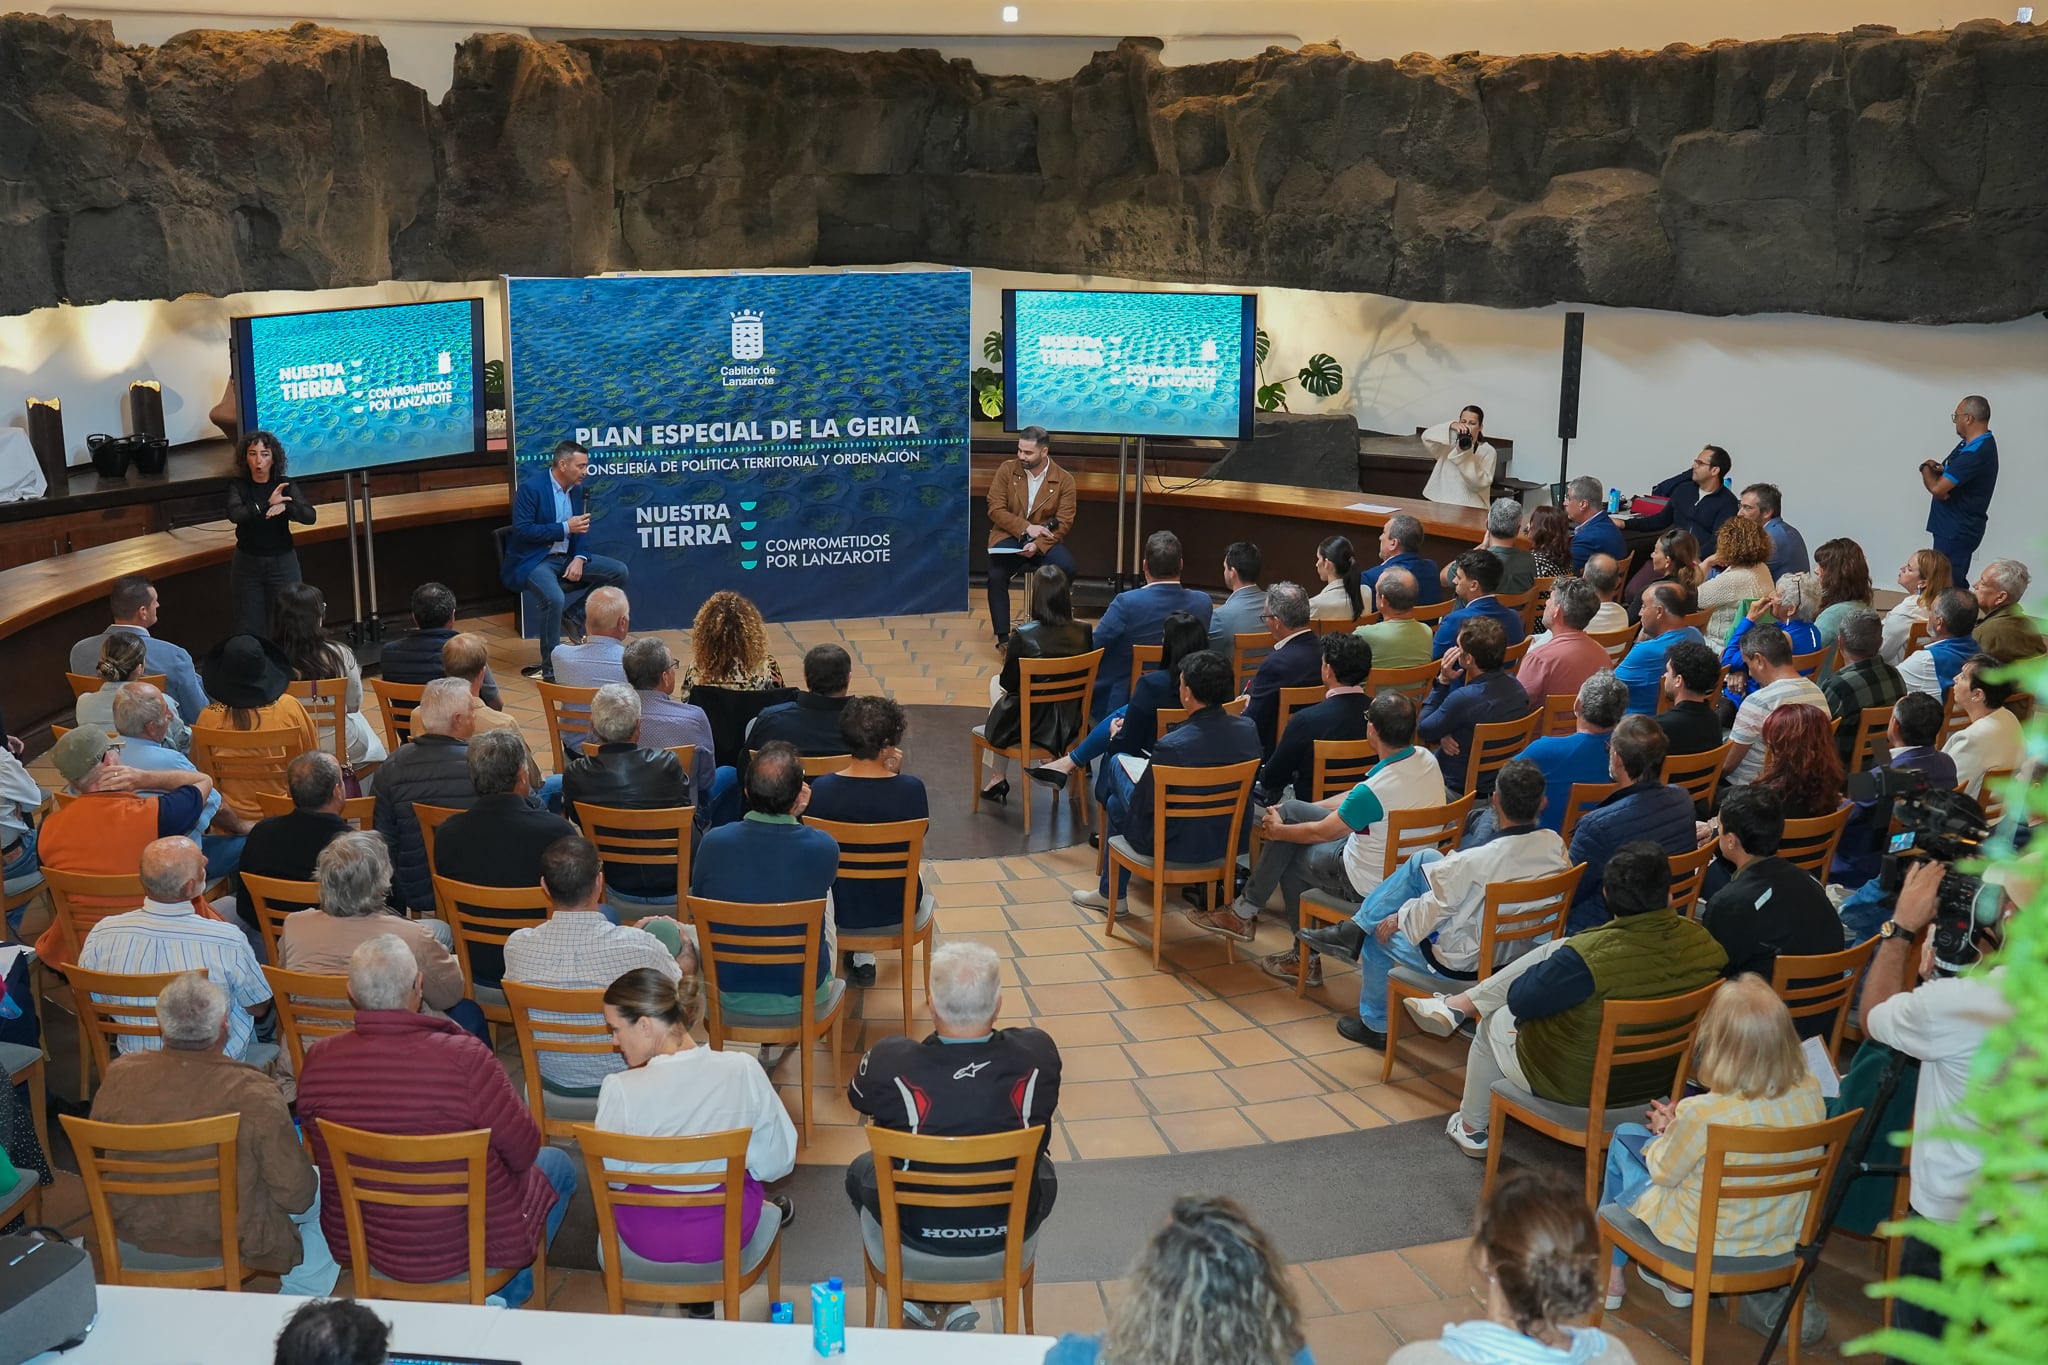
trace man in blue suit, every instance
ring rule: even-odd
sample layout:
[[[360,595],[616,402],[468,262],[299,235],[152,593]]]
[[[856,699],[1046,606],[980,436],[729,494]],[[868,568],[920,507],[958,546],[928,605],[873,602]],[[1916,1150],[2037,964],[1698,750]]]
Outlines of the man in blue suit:
[[[1246,686],[1248,701],[1244,715],[1254,723],[1259,735],[1263,757],[1270,757],[1275,745],[1281,699],[1280,693],[1283,688],[1310,686],[1321,681],[1322,653],[1310,623],[1309,597],[1299,585],[1283,581],[1274,584],[1266,593],[1265,623],[1275,642]]]
[[[1433,635],[1433,655],[1439,659],[1457,644],[1460,627],[1467,621],[1483,617],[1493,619],[1501,625],[1506,645],[1513,646],[1523,638],[1525,627],[1520,613],[1504,605],[1496,594],[1505,569],[1502,561],[1489,550],[1475,549],[1461,554],[1453,564],[1452,588],[1461,605],[1445,615]]]
[[[541,675],[553,682],[552,655],[560,640],[565,613],[580,627],[582,607],[590,592],[605,586],[625,587],[630,574],[626,565],[612,558],[585,553],[582,546],[591,522],[584,483],[590,461],[588,449],[573,440],[558,442],[549,466],[527,477],[519,486],[514,502],[513,523],[500,578],[506,587],[523,593],[536,612],[535,630],[540,644],[540,664],[521,670],[526,677]]]
[[[1094,645],[1104,651],[1093,693],[1092,718],[1099,721],[1128,701],[1132,645],[1162,643],[1164,619],[1175,610],[1189,610],[1207,629],[1215,608],[1207,594],[1180,586],[1183,560],[1181,541],[1170,531],[1157,531],[1146,539],[1143,560],[1146,585],[1115,596],[1094,631]]]
[[[1142,775],[1133,780],[1120,757],[1110,760],[1111,789],[1107,801],[1105,838],[1125,837],[1133,851],[1152,855],[1156,766],[1208,768],[1261,760],[1257,729],[1249,719],[1221,709],[1233,695],[1234,671],[1228,658],[1214,651],[1200,650],[1181,660],[1180,700],[1190,718],[1158,739]],[[1172,821],[1163,855],[1168,861],[1213,861],[1221,855],[1229,830],[1228,814],[1200,819]],[[1084,908],[1120,913],[1129,879],[1128,870],[1118,867],[1114,898],[1105,872],[1096,889],[1074,890],[1070,899]],[[1240,823],[1240,845],[1249,841],[1249,820]]]
[[[1442,600],[1441,572],[1437,563],[1422,556],[1425,532],[1419,519],[1408,513],[1391,516],[1383,529],[1379,542],[1380,564],[1362,573],[1361,582],[1376,593],[1379,576],[1390,567],[1404,567],[1416,577],[1416,605],[1432,605]]]
[[[1618,562],[1628,553],[1620,529],[1604,509],[1603,493],[1600,480],[1583,474],[1569,483],[1562,509],[1575,528],[1570,542],[1574,570],[1583,573],[1588,560],[1595,554],[1609,554]]]

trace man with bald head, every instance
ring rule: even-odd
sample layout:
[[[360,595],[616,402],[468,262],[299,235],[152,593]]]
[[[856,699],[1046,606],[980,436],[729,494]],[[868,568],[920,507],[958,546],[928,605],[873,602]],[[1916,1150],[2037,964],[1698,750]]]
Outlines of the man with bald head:
[[[630,632],[630,606],[626,593],[617,586],[603,586],[590,593],[585,608],[586,636],[584,643],[558,646],[553,653],[554,681],[564,686],[593,687],[626,682],[623,666],[624,642]]]
[[[143,850],[139,870],[146,898],[139,909],[103,919],[92,927],[78,956],[78,966],[93,971],[126,974],[172,973],[202,970],[227,993],[229,1005],[226,1056],[260,1065],[276,1055],[276,1046],[255,1044],[256,1019],[269,1014],[272,995],[249,942],[235,926],[199,915],[196,905],[207,884],[206,864],[199,845],[180,836],[155,840]],[[121,1053],[162,1046],[158,1039],[124,1035],[117,1041]]]
[[[1427,624],[1415,618],[1419,581],[1408,568],[1397,566],[1383,566],[1375,587],[1381,620],[1357,627],[1353,633],[1370,644],[1373,668],[1394,669],[1416,667],[1433,660],[1433,632]]]

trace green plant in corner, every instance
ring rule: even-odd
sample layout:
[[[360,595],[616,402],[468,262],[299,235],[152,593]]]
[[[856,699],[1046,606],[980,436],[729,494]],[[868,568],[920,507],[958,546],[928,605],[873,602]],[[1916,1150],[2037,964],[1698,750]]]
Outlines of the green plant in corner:
[[[993,367],[1002,363],[1004,352],[1003,336],[1000,329],[991,329],[982,340],[982,354],[986,364],[973,370],[970,382],[976,404],[984,416],[993,420],[1003,416],[1003,394],[1002,371]]]
[[[488,394],[501,396],[505,393],[506,371],[505,363],[501,360],[489,360],[484,367],[484,391]]]
[[[1317,353],[1295,374],[1304,391],[1317,398],[1331,398],[1343,388],[1344,371],[1334,357],[1327,353]],[[1265,367],[1272,346],[1270,336],[1263,328],[1255,330],[1255,360],[1259,381],[1256,391],[1257,406],[1261,411],[1290,410],[1287,400],[1287,378],[1268,381]]]

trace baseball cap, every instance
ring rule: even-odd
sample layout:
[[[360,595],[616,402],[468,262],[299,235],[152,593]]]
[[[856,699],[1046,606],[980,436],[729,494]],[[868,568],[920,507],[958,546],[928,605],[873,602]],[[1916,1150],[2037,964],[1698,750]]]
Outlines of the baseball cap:
[[[75,787],[90,770],[101,762],[106,751],[121,744],[121,739],[108,736],[100,726],[82,726],[73,730],[57,742],[50,752],[51,761],[68,785]]]

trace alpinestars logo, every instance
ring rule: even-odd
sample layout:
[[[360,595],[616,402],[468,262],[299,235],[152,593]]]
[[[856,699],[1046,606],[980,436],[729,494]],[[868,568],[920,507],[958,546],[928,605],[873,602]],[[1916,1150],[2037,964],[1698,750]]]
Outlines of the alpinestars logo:
[[[732,358],[741,361],[759,360],[763,357],[765,345],[763,315],[756,310],[744,309],[731,314],[730,346]]]
[[[953,1080],[964,1080],[974,1078],[985,1068],[990,1064],[987,1060],[969,1064],[956,1071],[953,1076]]]

